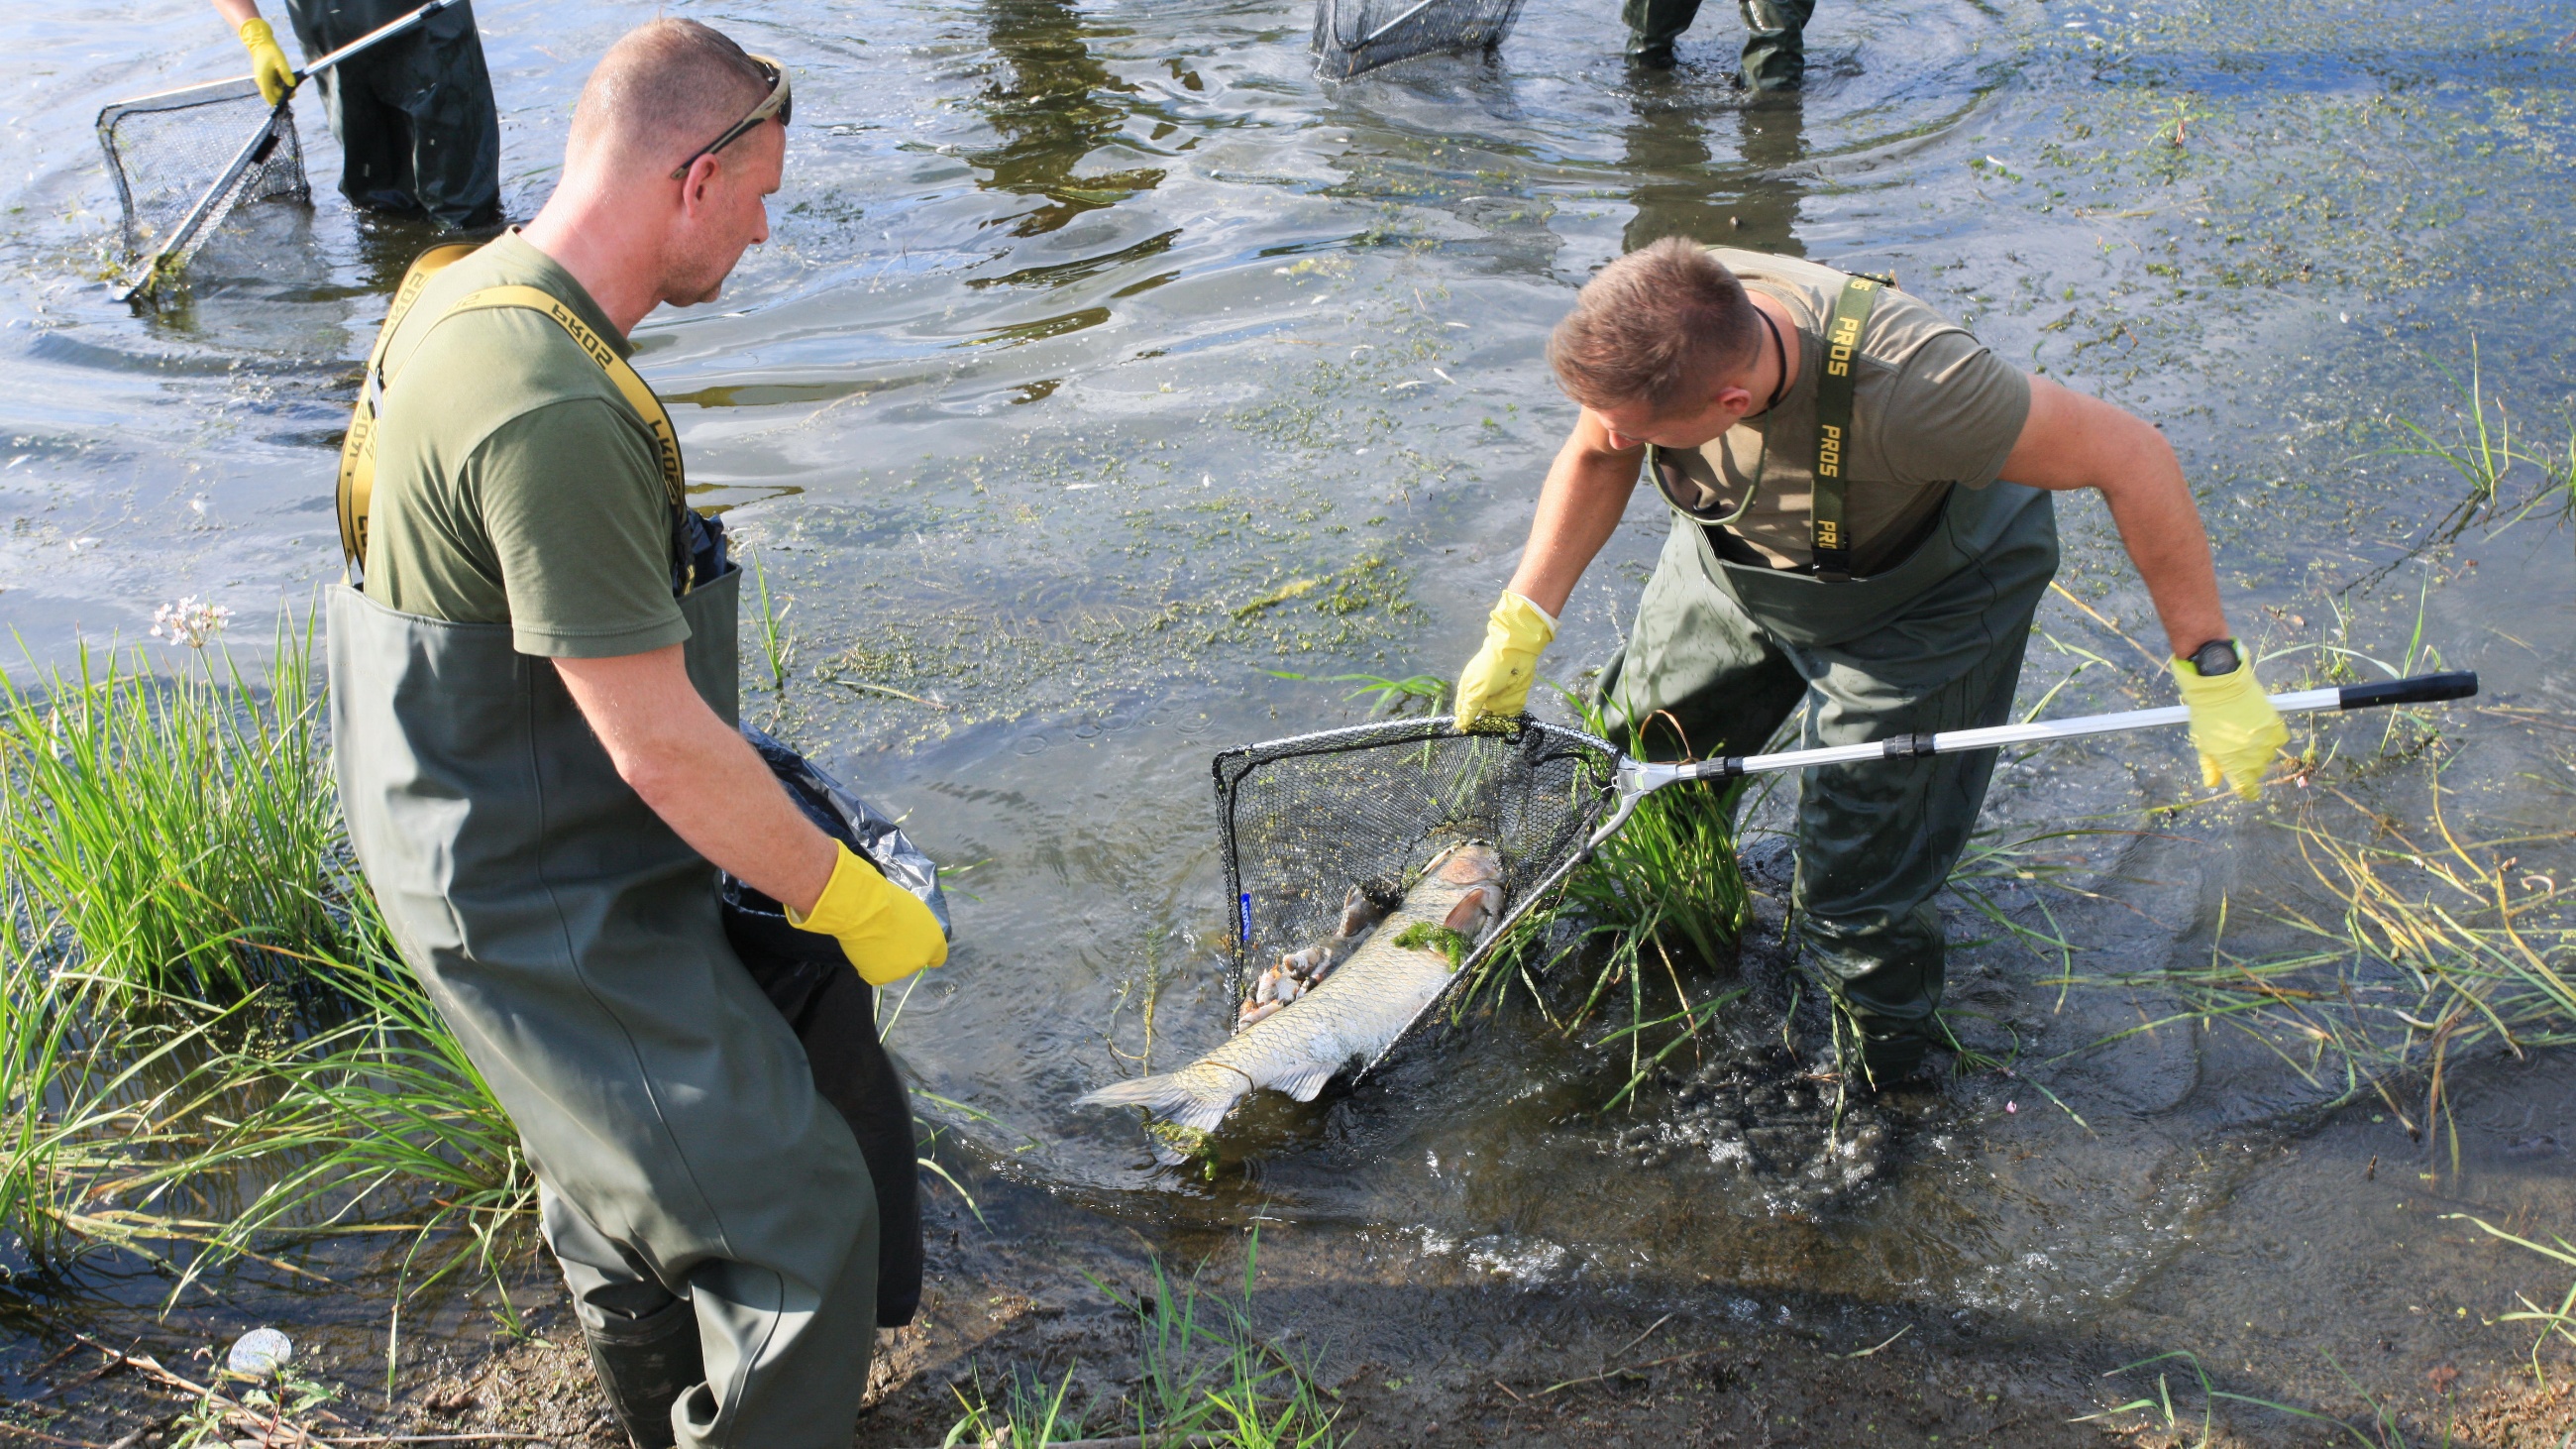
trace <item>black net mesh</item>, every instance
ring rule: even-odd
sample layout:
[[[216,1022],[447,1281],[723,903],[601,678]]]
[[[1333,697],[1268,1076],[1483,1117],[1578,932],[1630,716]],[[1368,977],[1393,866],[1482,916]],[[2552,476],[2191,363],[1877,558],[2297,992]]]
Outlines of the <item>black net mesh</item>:
[[[1605,742],[1577,731],[1530,721],[1511,734],[1461,734],[1446,720],[1400,720],[1297,737],[1228,751],[1213,761],[1234,924],[1231,960],[1238,999],[1252,976],[1280,954],[1314,945],[1332,933],[1351,887],[1364,885],[1387,899],[1404,889],[1437,849],[1465,838],[1490,841],[1502,856],[1508,910],[1516,915],[1574,854],[1612,796],[1616,754]]]
[[[1426,54],[1492,49],[1502,43],[1518,15],[1523,0],[1318,0],[1313,43],[1319,73],[1329,78],[1346,78],[1394,62]]]
[[[278,112],[274,143],[197,222],[193,236],[172,234],[269,119],[271,110],[248,77],[119,102],[101,111],[97,125],[102,148],[120,195],[125,246],[137,255],[173,247],[173,262],[183,262],[236,204],[252,200],[309,199],[310,192],[291,112]]]

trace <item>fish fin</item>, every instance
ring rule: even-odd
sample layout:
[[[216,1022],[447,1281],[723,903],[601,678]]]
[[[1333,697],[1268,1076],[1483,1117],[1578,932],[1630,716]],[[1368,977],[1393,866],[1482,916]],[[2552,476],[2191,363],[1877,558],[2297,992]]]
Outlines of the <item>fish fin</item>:
[[[1238,1073],[1210,1074],[1209,1078],[1195,1077],[1185,1070],[1110,1084],[1078,1098],[1076,1106],[1143,1106],[1158,1119],[1199,1132],[1213,1131],[1246,1088],[1241,1084],[1230,1090],[1210,1078],[1221,1076],[1239,1084],[1246,1080]]]
[[[1470,890],[1455,903],[1443,923],[1444,927],[1473,939],[1479,936],[1497,913],[1500,893],[1491,885],[1482,885]]]
[[[1309,1067],[1272,1081],[1268,1085],[1301,1103],[1314,1101],[1325,1085],[1337,1074],[1339,1064]]]

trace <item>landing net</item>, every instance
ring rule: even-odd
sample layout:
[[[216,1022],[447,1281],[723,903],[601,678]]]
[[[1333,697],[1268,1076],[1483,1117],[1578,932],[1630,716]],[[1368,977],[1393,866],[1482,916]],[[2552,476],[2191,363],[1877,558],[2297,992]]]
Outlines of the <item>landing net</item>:
[[[1515,918],[1554,888],[1612,797],[1616,754],[1606,742],[1578,731],[1530,720],[1510,734],[1461,734],[1446,720],[1397,720],[1313,734],[1230,750],[1213,764],[1233,925],[1230,962],[1238,1001],[1256,974],[1281,954],[1317,944],[1333,933],[1350,889],[1360,885],[1386,901],[1408,887],[1436,850],[1466,838],[1491,842],[1502,857],[1508,916]],[[1462,982],[1512,923],[1493,928],[1456,976]]]
[[[1339,80],[1391,63],[1426,54],[1494,49],[1502,43],[1518,15],[1523,0],[1317,0],[1313,46],[1320,75]]]
[[[249,77],[242,77],[111,104],[98,115],[97,130],[109,171],[120,195],[124,247],[136,257],[151,255],[163,270],[182,265],[241,202],[278,199],[309,200],[310,190],[291,110],[272,110]],[[248,148],[251,159],[201,214],[191,214]]]

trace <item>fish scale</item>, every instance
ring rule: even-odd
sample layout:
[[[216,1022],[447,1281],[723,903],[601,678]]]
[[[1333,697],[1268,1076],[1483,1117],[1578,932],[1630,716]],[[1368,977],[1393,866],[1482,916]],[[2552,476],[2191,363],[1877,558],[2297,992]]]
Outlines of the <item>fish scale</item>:
[[[1414,926],[1460,931],[1471,940],[1503,913],[1502,862],[1491,844],[1469,841],[1438,853],[1400,902],[1328,977],[1296,1001],[1239,1032],[1221,1046],[1175,1072],[1109,1085],[1083,1096],[1077,1106],[1140,1106],[1165,1123],[1202,1133],[1216,1129],[1237,1101],[1257,1087],[1278,1090],[1301,1102],[1313,1100],[1335,1075],[1382,1052],[1445,988],[1457,966],[1438,942],[1408,946],[1396,944]]]

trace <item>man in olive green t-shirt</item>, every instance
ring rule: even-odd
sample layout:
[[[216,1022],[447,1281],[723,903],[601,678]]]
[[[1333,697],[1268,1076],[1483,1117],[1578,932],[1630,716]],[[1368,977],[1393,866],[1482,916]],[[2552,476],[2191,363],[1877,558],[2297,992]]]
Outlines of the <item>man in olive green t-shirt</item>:
[[[1700,246],[1672,237],[1613,262],[1585,287],[1549,345],[1558,381],[1584,409],[1544,483],[1527,548],[1457,689],[1461,728],[1523,712],[1536,663],[1577,580],[1619,523],[1643,463],[1672,504],[1672,532],[1624,647],[1603,671],[1598,696],[1613,729],[1660,758],[1753,754],[1804,704],[1804,746],[1844,745],[2002,723],[2011,707],[2034,610],[2058,563],[2051,493],[2099,489],[2163,620],[2205,778],[2252,798],[2286,732],[2227,630],[2206,536],[2172,450],[2150,423],[2005,364],[1964,331],[1892,286],[1794,259]],[[1910,1073],[1944,1034],[1937,1018],[1945,945],[1935,899],[1973,829],[1992,765],[1991,751],[1812,768],[1800,777],[1793,898],[1804,964],[1830,992],[1860,1040],[1859,1076],[1880,1085]]]
[[[385,349],[384,371],[401,379],[401,397],[436,396],[437,409],[390,408],[376,438],[378,477],[365,563],[366,593],[394,610],[463,623],[508,624],[517,651],[535,657],[614,657],[675,646],[690,636],[671,588],[673,514],[652,440],[606,373],[548,316],[526,308],[490,308],[438,319],[455,300],[488,287],[525,284],[561,300],[597,335],[623,348],[623,333],[562,265],[513,230],[443,271],[423,292]]]
[[[785,905],[789,921],[836,944],[858,975],[826,982],[846,992],[942,963],[947,947],[930,909],[808,821],[735,727],[738,572],[702,561],[666,414],[625,364],[628,332],[655,307],[712,301],[745,248],[767,238],[765,198],[780,186],[791,85],[786,71],[694,21],[661,18],[630,33],[599,64],[576,107],[560,183],[534,222],[439,271],[392,324],[377,365],[372,499],[343,498],[367,554],[357,581],[331,595],[329,648],[335,760],[353,846],[392,937],[519,1131],[538,1184],[542,1222],[612,1409],[640,1449],[848,1449],[878,1325],[879,1213],[868,1165],[848,1123],[818,1092],[807,1050],[730,945],[718,899],[718,869]]]

